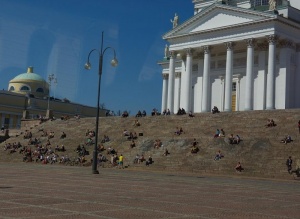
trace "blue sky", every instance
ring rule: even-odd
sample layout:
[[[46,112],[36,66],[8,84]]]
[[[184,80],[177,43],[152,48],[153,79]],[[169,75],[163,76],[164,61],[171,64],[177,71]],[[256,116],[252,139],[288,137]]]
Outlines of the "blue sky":
[[[110,61],[113,57],[113,51],[105,52],[101,89],[100,102],[105,104],[106,108],[116,111],[130,110],[132,116],[139,110],[145,110],[149,113],[153,108],[161,109],[161,100],[162,84],[161,67],[157,65],[157,61],[162,59],[164,55],[164,47],[166,42],[162,39],[162,35],[172,29],[171,20],[176,12],[179,16],[180,23],[193,16],[193,7],[192,0],[59,0],[0,0],[0,88],[7,90],[9,80],[22,73],[26,72],[28,66],[34,66],[34,72],[46,79],[48,74],[55,74],[58,81],[56,87],[52,86],[51,95],[60,98],[67,98],[73,102],[96,107],[97,99],[98,73],[98,63],[99,57],[97,53],[93,53],[90,60],[93,68],[88,72],[84,67],[88,54],[93,48],[100,49],[101,37],[101,32],[104,31],[104,47],[110,46],[115,48],[119,62],[118,68],[110,67]]]

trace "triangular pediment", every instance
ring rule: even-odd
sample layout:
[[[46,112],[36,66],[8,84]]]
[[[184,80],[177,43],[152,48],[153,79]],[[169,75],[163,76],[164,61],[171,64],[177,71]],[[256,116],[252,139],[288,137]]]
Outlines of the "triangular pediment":
[[[276,15],[264,12],[260,12],[248,9],[217,4],[213,4],[213,5],[195,15],[191,18],[182,24],[181,24],[163,36],[164,39],[170,38],[182,35],[187,35],[195,33],[204,32],[223,29],[231,28],[236,26],[255,24],[256,22],[260,22],[276,18]]]

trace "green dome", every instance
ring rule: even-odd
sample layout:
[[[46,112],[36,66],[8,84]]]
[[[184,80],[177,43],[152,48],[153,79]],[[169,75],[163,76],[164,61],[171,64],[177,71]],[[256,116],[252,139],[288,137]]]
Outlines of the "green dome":
[[[29,67],[27,73],[23,73],[17,76],[10,81],[10,82],[19,81],[30,80],[42,82],[46,82],[45,81],[40,75],[33,73],[33,68],[31,67]]]

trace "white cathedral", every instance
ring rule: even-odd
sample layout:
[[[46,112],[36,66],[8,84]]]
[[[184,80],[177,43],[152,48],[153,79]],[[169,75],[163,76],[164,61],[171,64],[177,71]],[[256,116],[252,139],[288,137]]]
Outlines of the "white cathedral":
[[[184,108],[187,112],[192,111],[197,113],[202,112],[209,112],[213,106],[217,106],[220,111],[238,111],[300,108],[300,7],[293,6],[290,2],[299,0],[260,0],[192,0],[194,4],[194,15],[183,23],[179,22],[176,13],[173,22],[173,29],[162,36],[167,42],[164,59],[158,63],[162,68],[163,83],[162,92],[162,105],[161,110],[169,109],[172,113],[176,113],[179,108]]]

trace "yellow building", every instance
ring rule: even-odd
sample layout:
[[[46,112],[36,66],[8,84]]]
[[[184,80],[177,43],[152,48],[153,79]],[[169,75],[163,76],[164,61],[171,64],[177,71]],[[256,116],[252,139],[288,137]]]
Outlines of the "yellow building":
[[[33,67],[29,67],[26,73],[20,74],[11,80],[9,82],[8,91],[0,90],[0,125],[6,128],[19,128],[21,124],[21,119],[37,119],[39,116],[60,118],[62,116],[70,116],[79,115],[82,117],[96,117],[97,108],[70,102],[54,99],[52,98],[48,99],[49,95],[49,85],[42,77],[35,73],[33,73]],[[107,110],[101,109],[99,113],[100,116],[105,116]]]

